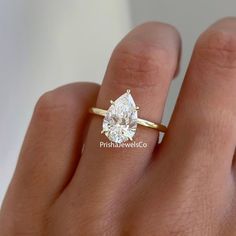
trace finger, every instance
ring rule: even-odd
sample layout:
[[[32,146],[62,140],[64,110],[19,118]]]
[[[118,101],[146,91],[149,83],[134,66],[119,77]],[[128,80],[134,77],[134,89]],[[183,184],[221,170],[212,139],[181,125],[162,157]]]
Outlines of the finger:
[[[118,97],[122,94],[129,88],[135,100],[136,105],[140,107],[139,116],[155,122],[160,122],[162,115],[169,85],[175,73],[178,63],[180,44],[179,36],[175,29],[168,25],[160,23],[146,23],[136,28],[127,35],[119,44],[113,52],[105,77],[100,90],[96,105],[100,108],[106,109],[110,106],[109,101]],[[70,187],[75,194],[78,204],[82,204],[79,199],[77,188],[81,189],[80,194],[87,196],[88,202],[92,190],[94,200],[97,195],[98,203],[103,195],[102,203],[105,203],[108,196],[105,192],[109,191],[109,201],[112,199],[111,194],[117,194],[122,191],[138,178],[149,161],[158,138],[158,132],[149,128],[138,127],[137,132],[134,138],[136,142],[142,141],[147,143],[148,148],[100,148],[99,144],[101,141],[105,142],[109,141],[104,135],[100,134],[103,120],[97,116],[93,116],[89,129],[84,152],[81,161],[81,165],[78,169]]]
[[[49,92],[41,97],[36,106],[20,155],[15,173],[7,194],[6,201],[10,201],[10,204],[17,201],[16,212],[13,214],[20,214],[25,211],[23,206],[32,206],[32,209],[25,209],[33,213],[33,208],[41,209],[42,206],[46,206],[52,202],[61,192],[72,176],[79,160],[84,130],[88,117],[87,111],[90,106],[95,102],[98,89],[98,85],[90,83],[77,83],[64,86]],[[11,202],[11,198],[17,200]]]
[[[156,153],[157,158],[153,161],[144,178],[139,183],[136,194],[138,201],[132,198],[129,202],[131,206],[132,217],[138,215],[136,208],[143,213],[134,219],[137,225],[145,220],[144,216],[148,215],[152,216],[143,229],[147,231],[156,221],[159,212],[164,212],[158,223],[157,228],[164,229],[167,221],[176,221],[176,216],[180,216],[188,226],[193,222],[198,222],[196,227],[189,229],[182,225],[176,228],[174,232],[195,232],[200,225],[211,225],[212,216],[226,215],[235,193],[232,176],[231,165],[236,143],[236,128],[235,124],[236,106],[235,92],[236,88],[236,21],[233,17],[219,21],[201,35],[196,44],[188,70],[171,120],[166,134]],[[147,208],[147,201],[153,207]]]
[[[228,18],[219,21],[213,25],[205,32],[200,37],[196,45],[180,96],[169,127],[169,132],[163,145],[161,156],[164,152],[175,167],[184,168],[185,165],[194,167],[194,169],[200,169],[203,174],[218,173],[212,176],[218,177],[229,173],[235,149],[236,139],[236,127],[235,123],[236,115],[236,101],[235,97],[236,85],[236,18]]]

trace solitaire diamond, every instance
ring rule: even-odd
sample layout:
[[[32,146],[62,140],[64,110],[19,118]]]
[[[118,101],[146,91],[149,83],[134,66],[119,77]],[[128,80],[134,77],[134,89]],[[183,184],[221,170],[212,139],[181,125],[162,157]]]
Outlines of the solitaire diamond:
[[[138,117],[137,112],[137,108],[131,95],[129,90],[127,90],[127,92],[119,97],[118,99],[113,102],[111,100],[111,105],[107,111],[103,121],[103,129],[102,133],[105,133],[109,140],[116,143],[122,143],[132,139],[136,131],[137,127],[137,121]]]

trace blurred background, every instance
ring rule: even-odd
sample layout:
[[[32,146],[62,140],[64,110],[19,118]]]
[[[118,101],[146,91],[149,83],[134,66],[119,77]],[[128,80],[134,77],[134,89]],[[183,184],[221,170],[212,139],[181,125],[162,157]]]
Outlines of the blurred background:
[[[78,81],[88,81],[101,82],[112,50],[119,40],[131,29],[136,25],[149,20],[155,20],[169,23],[177,27],[182,36],[183,44],[183,49],[180,74],[172,84],[164,117],[164,123],[168,124],[186,69],[194,44],[199,34],[210,24],[216,20],[225,16],[234,16],[236,12],[236,0],[197,0],[180,0],[176,1],[166,0],[103,0],[97,1],[67,0],[0,0],[0,205],[14,170],[19,151],[33,110],[34,105],[41,94],[63,84]]]

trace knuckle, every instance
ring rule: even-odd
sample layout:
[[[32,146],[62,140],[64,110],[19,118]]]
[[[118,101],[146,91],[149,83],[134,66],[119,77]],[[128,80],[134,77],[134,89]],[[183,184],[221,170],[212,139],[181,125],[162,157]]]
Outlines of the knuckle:
[[[207,115],[210,116],[207,120],[207,124],[209,128],[208,130],[209,142],[213,144],[214,143],[217,141],[222,142],[220,143],[225,143],[226,146],[228,142],[229,141],[234,139],[234,134],[233,130],[236,130],[233,128],[235,117],[232,113],[232,112],[227,110],[221,109],[217,111],[217,109],[215,108],[216,111],[214,113],[212,110],[212,115]]]
[[[221,107],[214,107],[214,109],[210,108],[203,112],[198,113],[193,111],[190,119],[189,120],[189,130],[185,130],[193,137],[196,137],[196,134],[207,138],[207,142],[203,141],[206,139],[202,139],[203,143],[200,144],[204,147],[207,151],[212,152],[212,150],[216,150],[217,148],[221,148],[223,144],[226,146],[232,143],[228,141],[234,140],[234,133],[235,127],[234,123],[235,117],[230,110],[225,110]],[[216,143],[221,143],[222,145],[216,145]]]
[[[200,58],[202,63],[204,63],[208,65],[212,65],[217,68],[224,69],[232,69],[236,68],[236,34],[235,32],[231,32],[219,30],[210,30],[208,31],[203,33],[199,38],[196,44],[196,52],[197,54]]]
[[[189,218],[184,217],[180,214],[174,213],[170,216],[163,212],[161,219],[158,225],[154,224],[157,218],[156,216],[152,218],[151,220],[149,216],[149,221],[146,220],[150,214],[146,214],[145,216],[145,220],[142,216],[140,220],[134,220],[130,222],[129,223],[126,227],[123,226],[121,235],[128,235],[132,236],[139,235],[156,235],[157,231],[161,235],[171,236],[178,235],[190,235],[193,231],[189,226],[190,224],[184,222],[190,221]]]
[[[55,118],[55,117],[59,117],[64,116],[68,114],[74,113],[75,110],[76,112],[76,103],[73,98],[74,97],[69,94],[64,94],[59,90],[55,90],[47,92],[41,96],[36,104],[34,112],[34,117],[36,117],[43,120],[49,121]]]
[[[156,78],[163,76],[164,73],[166,73],[169,65],[168,60],[169,58],[168,51],[164,48],[162,46],[152,45],[141,42],[132,41],[130,42],[122,43],[116,47],[113,53],[111,63],[111,70],[114,74],[112,82],[117,83],[123,86],[129,86],[142,88],[143,87],[149,87],[156,86],[157,82]]]

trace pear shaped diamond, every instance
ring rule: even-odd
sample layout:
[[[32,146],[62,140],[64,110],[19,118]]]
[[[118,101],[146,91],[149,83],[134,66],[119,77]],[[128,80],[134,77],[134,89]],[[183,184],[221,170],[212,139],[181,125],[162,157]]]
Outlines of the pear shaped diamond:
[[[127,90],[127,92],[119,97],[118,99],[113,102],[107,111],[103,121],[103,131],[110,141],[117,143],[122,143],[128,140],[132,140],[132,138],[136,132],[138,115],[137,114],[137,109],[129,90]]]

